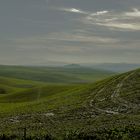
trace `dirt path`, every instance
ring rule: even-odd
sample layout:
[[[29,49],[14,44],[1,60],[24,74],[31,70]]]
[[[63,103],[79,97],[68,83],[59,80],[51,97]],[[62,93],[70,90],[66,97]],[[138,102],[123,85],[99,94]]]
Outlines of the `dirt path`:
[[[121,82],[117,84],[116,89],[115,91],[114,89],[113,95],[112,93],[111,98],[114,103],[118,103],[123,106],[127,108],[135,108],[136,106],[136,105],[129,102],[125,100],[120,97],[120,93],[123,86],[127,79],[128,79],[133,75],[136,73],[134,72],[130,74],[125,77],[124,78]]]
[[[105,109],[107,110],[103,109],[101,109],[95,106],[97,105],[94,103],[94,100],[91,100],[90,103],[90,108],[91,106],[94,110],[95,111],[96,111],[100,113],[111,114],[119,114],[119,113],[115,111],[109,110]]]
[[[122,86],[123,88],[124,83],[128,78],[129,80],[129,77],[133,75],[135,72],[134,72],[130,74],[125,77],[121,82],[117,84],[116,89],[115,91],[114,89],[113,95],[112,93],[111,98],[114,98],[119,97],[119,93],[120,93]]]
[[[128,79],[133,75],[136,73],[134,72],[124,77],[121,81],[121,82],[118,83],[116,87],[111,96],[111,98],[112,102],[117,103],[118,103],[122,106],[123,106],[127,109],[131,108],[135,108],[139,105],[133,104],[125,100],[120,97],[120,92],[123,86],[127,79]],[[117,110],[118,111],[114,111],[111,109],[101,109],[97,107],[96,106],[95,99],[98,94],[105,90],[105,87],[101,88],[103,89],[100,89],[94,97],[95,98],[91,100],[89,104],[91,108],[92,107],[95,111],[101,112],[100,113],[115,114],[119,114],[119,109],[120,111],[119,106]],[[113,80],[110,84],[116,81],[115,79],[115,81]],[[99,101],[105,101],[103,100],[105,99],[101,100]]]

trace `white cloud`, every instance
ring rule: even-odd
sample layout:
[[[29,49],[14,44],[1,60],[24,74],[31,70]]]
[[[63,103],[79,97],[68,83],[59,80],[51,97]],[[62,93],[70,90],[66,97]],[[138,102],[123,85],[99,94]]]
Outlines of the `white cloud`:
[[[140,11],[138,9],[134,8],[133,11],[134,12],[126,12],[125,14],[126,16],[135,17],[140,17]]]
[[[108,37],[92,36],[81,34],[63,33],[65,32],[57,33],[58,32],[54,33],[53,33],[48,36],[47,39],[59,41],[75,41],[79,42],[83,43],[81,42],[94,43],[98,43],[96,44],[103,43],[117,43],[119,40],[112,38]]]
[[[79,9],[73,8],[59,8],[59,10],[67,12],[77,13],[82,14],[89,14],[85,11],[83,11]]]
[[[73,8],[69,10],[72,12],[79,13],[80,13],[83,11]]]
[[[98,25],[109,27],[122,29],[131,30],[140,30],[140,24],[127,23],[115,22],[110,22],[106,23],[95,23]]]
[[[33,46],[34,45],[38,45],[38,44],[43,46],[45,45],[54,42],[52,43],[59,42],[63,41],[62,42],[66,41],[71,42],[88,43],[103,44],[107,44],[114,43],[112,44],[119,42],[119,40],[114,38],[109,37],[93,36],[85,34],[80,34],[82,33],[78,34],[62,32],[53,32],[55,33],[51,33],[45,36],[35,37],[31,38],[19,39],[15,40],[16,45],[17,44],[24,45],[29,45]]]
[[[97,11],[96,13],[92,13],[91,16],[95,16],[107,14],[109,11]]]
[[[113,12],[105,11],[100,11],[93,14],[88,14],[90,15],[86,16],[83,22],[87,24],[91,24],[96,25],[107,27],[110,29],[118,29],[123,30],[136,31],[140,31],[140,18],[137,17],[140,17],[140,11],[137,9],[133,9],[133,12],[115,12],[111,11]]]
[[[105,10],[99,11],[94,12],[94,13],[90,11],[87,12],[80,9],[70,8],[61,8],[60,10],[68,12],[79,13],[79,14],[83,14],[87,17],[85,17],[83,22],[87,24],[92,24],[107,27],[112,29],[118,28],[116,29],[125,30],[140,31],[140,19],[137,18],[140,17],[140,11],[136,8],[133,9],[133,11],[129,11],[119,12]]]
[[[82,9],[70,8],[59,8],[59,10],[63,11],[76,13],[89,15],[92,16],[97,16],[106,14],[110,11],[105,10],[103,11],[98,11],[94,13],[81,10]]]

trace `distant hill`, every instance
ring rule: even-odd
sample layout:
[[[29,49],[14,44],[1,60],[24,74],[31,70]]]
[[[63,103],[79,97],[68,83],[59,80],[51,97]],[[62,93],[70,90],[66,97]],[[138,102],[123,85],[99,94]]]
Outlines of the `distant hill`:
[[[95,69],[100,69],[109,71],[118,72],[126,72],[131,70],[136,69],[140,67],[140,64],[133,64],[129,63],[131,64],[127,63],[102,63],[100,64],[83,64],[83,65],[94,68]]]
[[[83,67],[81,65],[77,64],[70,64],[68,65],[64,65],[65,68],[78,68]]]
[[[78,65],[72,64],[72,65],[64,67],[49,67],[25,66],[0,66],[0,76],[7,77],[15,78],[19,79],[30,80],[38,81],[52,83],[83,83],[94,82],[101,79],[105,78],[114,74],[114,72],[112,72],[104,70],[98,70],[86,67],[81,67]]]

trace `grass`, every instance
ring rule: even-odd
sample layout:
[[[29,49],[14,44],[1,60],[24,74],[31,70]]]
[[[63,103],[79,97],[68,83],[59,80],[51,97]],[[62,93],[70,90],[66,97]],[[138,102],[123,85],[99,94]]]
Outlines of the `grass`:
[[[140,69],[122,74],[113,76],[104,80],[99,81],[95,83],[75,84],[54,84],[40,82],[36,82],[27,80],[20,80],[8,78],[0,78],[1,83],[0,87],[6,90],[5,94],[0,94],[0,118],[1,116],[0,125],[0,134],[12,135],[14,134],[19,135],[16,130],[18,130],[22,133],[23,129],[19,130],[21,128],[27,128],[28,132],[28,136],[48,135],[62,139],[62,137],[72,138],[76,137],[78,139],[79,135],[92,137],[96,135],[97,138],[105,137],[107,140],[106,134],[113,138],[119,136],[120,139],[131,139],[136,132],[134,139],[138,139],[139,137],[138,133],[140,132],[140,109],[139,105],[140,101]],[[132,133],[131,130],[134,126],[134,130]],[[125,130],[128,126],[129,130]],[[98,134],[102,132],[102,135]]]
[[[101,70],[97,70],[89,68],[84,67],[76,68],[57,67],[36,67],[18,66],[0,66],[0,76],[15,78],[20,79],[38,81],[50,83],[85,83],[94,82],[101,79],[105,78],[114,74],[115,73],[107,71]]]
[[[82,98],[87,91],[88,93],[87,86],[88,85],[76,85],[78,86],[72,85],[48,85],[46,86],[28,89],[21,92],[18,92],[1,96],[0,98],[0,102],[1,106],[0,105],[0,109],[4,114],[4,110],[7,115],[8,111],[12,113],[14,111],[11,108],[16,108],[15,111],[17,111],[17,113],[19,109],[19,114],[23,109],[23,112],[38,112],[42,111],[43,113],[44,109],[46,111],[51,109],[62,108],[60,107],[66,108],[72,106],[78,105],[79,104],[83,102],[81,101],[85,99],[83,98]],[[9,106],[12,107],[9,109]],[[30,106],[30,108],[27,107]],[[21,108],[22,105],[22,110]]]

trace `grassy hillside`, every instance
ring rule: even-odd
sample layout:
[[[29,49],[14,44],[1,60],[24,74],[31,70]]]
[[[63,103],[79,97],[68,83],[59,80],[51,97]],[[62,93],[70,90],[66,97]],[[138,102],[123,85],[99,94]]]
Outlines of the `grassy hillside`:
[[[23,88],[29,88],[34,87],[38,85],[43,85],[44,84],[45,86],[45,83],[43,82],[34,81],[30,80],[25,80],[13,78],[5,77],[0,76],[0,85],[7,86],[8,87]]]
[[[22,91],[26,91],[28,89],[35,87],[46,85],[46,83],[33,81],[29,80],[24,80],[12,78],[1,77],[0,75],[0,97],[5,96],[9,96],[9,94],[11,94],[18,93]]]
[[[27,135],[37,136],[42,136],[48,134],[60,139],[65,138],[70,139],[72,136],[72,139],[81,139],[88,136],[93,138],[100,139],[104,138],[105,139],[140,139],[140,73],[140,69],[132,71],[119,75],[113,76],[102,81],[97,82],[93,84],[65,85],[39,85],[35,87],[30,88],[25,91],[19,91],[15,93],[0,95],[0,117],[1,115],[0,125],[1,133],[5,133],[8,135],[14,134],[19,135],[23,135],[23,128],[27,127],[28,133]]]
[[[0,76],[9,77],[20,79],[29,80],[39,81],[51,83],[81,83],[94,82],[101,79],[105,78],[114,74],[115,73],[103,70],[97,70],[85,67],[36,67],[18,66],[0,66]]]

